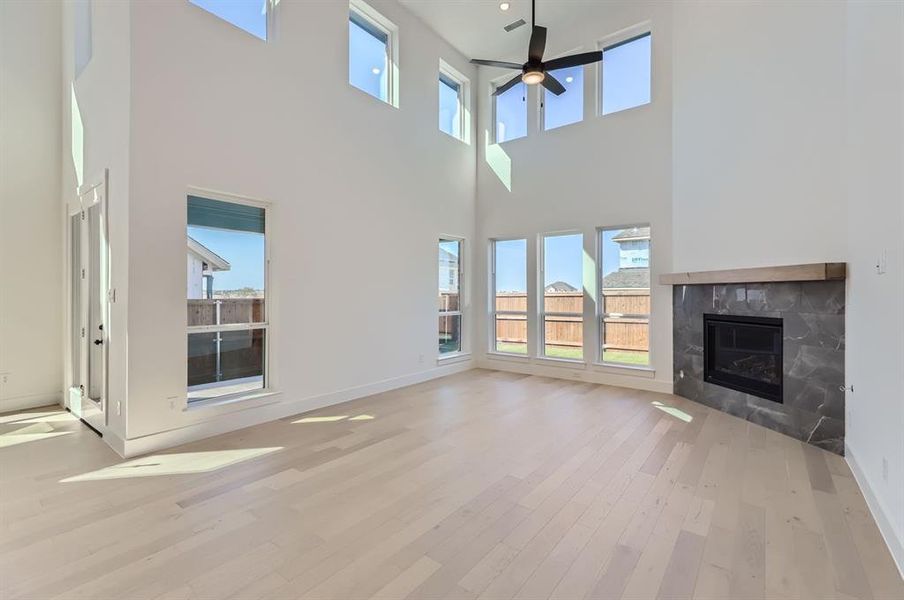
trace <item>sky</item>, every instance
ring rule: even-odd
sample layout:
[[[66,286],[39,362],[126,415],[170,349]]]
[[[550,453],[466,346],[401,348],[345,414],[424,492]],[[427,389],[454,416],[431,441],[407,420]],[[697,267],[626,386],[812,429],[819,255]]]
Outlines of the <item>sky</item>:
[[[267,40],[266,0],[189,0],[194,4],[210,12],[261,39]]]
[[[567,89],[564,93],[558,96],[544,89],[544,126],[547,130],[581,121],[583,117],[583,102],[584,66],[579,66],[550,72]]]
[[[248,287],[259,290],[264,288],[265,247],[263,234],[201,227],[188,226],[188,235],[230,263],[230,271],[214,272],[214,291],[232,290]]]
[[[353,22],[349,19],[349,82],[354,86],[384,101],[388,100],[387,65],[386,46],[384,42]]]
[[[603,63],[602,110],[603,114],[608,114],[650,102],[651,92],[651,36],[647,35],[634,41],[604,51]]]

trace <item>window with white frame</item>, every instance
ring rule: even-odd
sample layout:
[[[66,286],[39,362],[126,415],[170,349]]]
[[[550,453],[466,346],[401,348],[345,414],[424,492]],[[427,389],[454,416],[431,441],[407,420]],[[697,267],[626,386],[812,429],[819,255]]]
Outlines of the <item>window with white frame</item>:
[[[552,234],[543,236],[542,245],[541,280],[543,284],[540,317],[542,340],[541,348],[544,357],[573,360],[583,360],[583,237],[579,232],[571,234]]]
[[[527,87],[523,82],[519,82],[501,94],[492,96],[493,103],[494,127],[494,140],[497,144],[527,136],[527,106],[526,101]]]
[[[438,307],[439,311],[438,348],[440,356],[450,354],[462,352],[462,321],[463,317],[462,304],[462,255],[463,243],[462,239],[440,238],[438,245]]]
[[[248,393],[267,388],[267,340],[269,320],[266,302],[268,264],[267,251],[267,207],[259,203],[234,199],[226,200],[190,194],[187,200],[187,246],[188,402],[193,402]]]
[[[647,104],[651,102],[651,61],[652,39],[650,31],[603,47],[603,59],[601,68],[601,113],[605,115]]]
[[[354,0],[349,6],[349,84],[393,106],[397,106],[396,56],[397,52],[397,28],[389,21],[368,5],[358,0]]]
[[[270,0],[188,0],[193,4],[247,32],[262,40],[268,40],[268,21],[270,5]]]
[[[438,92],[439,102],[438,111],[439,129],[449,135],[464,142],[468,143],[469,115],[469,81],[457,71],[441,60],[438,79]]]
[[[550,71],[550,75],[554,76],[563,86],[566,90],[562,94],[557,95],[544,88],[542,92],[543,98],[542,112],[544,129],[548,130],[582,121],[584,114],[584,65]]]
[[[648,366],[650,362],[649,354],[651,298],[650,291],[650,259],[651,229],[647,224],[623,227],[605,228],[599,231],[601,294],[599,301],[600,311],[600,356],[603,363],[621,365]]]
[[[509,354],[528,355],[527,306],[527,239],[492,240],[491,275],[491,321],[495,326],[491,341],[491,349],[496,352]]]

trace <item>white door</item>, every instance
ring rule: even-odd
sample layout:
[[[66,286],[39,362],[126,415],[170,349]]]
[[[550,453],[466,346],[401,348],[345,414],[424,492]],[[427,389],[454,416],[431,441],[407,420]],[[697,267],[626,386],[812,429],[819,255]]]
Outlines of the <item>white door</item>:
[[[101,182],[81,188],[77,204],[72,205],[69,212],[70,294],[70,334],[71,338],[70,359],[71,381],[68,402],[70,410],[93,428],[102,433],[106,427],[108,322],[108,254],[106,212],[106,176]]]

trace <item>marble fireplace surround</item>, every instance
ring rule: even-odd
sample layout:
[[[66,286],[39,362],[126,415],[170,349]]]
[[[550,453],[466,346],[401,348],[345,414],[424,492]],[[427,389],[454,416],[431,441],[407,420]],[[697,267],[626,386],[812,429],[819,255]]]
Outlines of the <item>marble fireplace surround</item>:
[[[822,280],[750,282],[737,282],[743,271],[734,272],[731,283],[692,283],[674,284],[675,280],[694,281],[686,274],[664,275],[660,282],[673,284],[673,357],[675,394],[742,418],[838,454],[844,453],[844,422],[845,282],[836,272]],[[745,316],[775,317],[783,319],[783,404],[703,381],[704,336],[703,313]],[[777,270],[775,278],[783,277],[782,272]]]

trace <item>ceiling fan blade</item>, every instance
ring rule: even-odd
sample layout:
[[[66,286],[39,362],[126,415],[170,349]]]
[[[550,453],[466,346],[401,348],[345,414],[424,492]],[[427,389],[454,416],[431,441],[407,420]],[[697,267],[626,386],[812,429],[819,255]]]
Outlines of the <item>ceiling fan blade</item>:
[[[507,91],[513,87],[517,84],[521,82],[521,75],[518,75],[513,78],[502,85],[497,87],[494,91],[492,95],[494,96],[498,96]]]
[[[548,72],[545,74],[545,78],[542,82],[542,85],[549,91],[553,93],[558,96],[565,92],[566,88],[554,77]]]
[[[594,63],[602,60],[602,51],[594,51],[592,52],[582,53],[553,59],[544,63],[545,70],[553,70],[584,65]]]
[[[545,51],[547,34],[547,29],[544,27],[535,25],[533,28],[530,40],[528,53],[529,61],[538,63],[542,61],[543,55]]]
[[[478,65],[502,68],[522,70],[522,65],[516,63],[492,60],[472,59],[470,62],[473,64]]]

